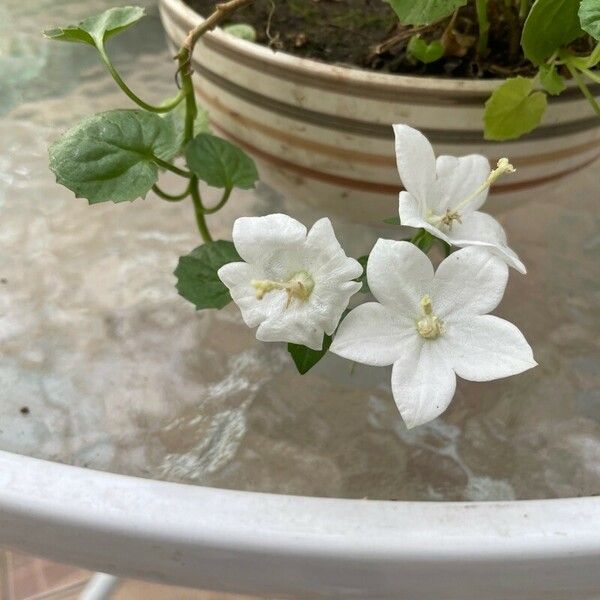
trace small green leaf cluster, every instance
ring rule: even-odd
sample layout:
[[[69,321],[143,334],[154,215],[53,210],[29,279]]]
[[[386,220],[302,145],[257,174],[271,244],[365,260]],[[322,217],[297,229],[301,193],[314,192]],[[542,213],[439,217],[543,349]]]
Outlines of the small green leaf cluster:
[[[252,160],[241,149],[227,141],[210,133],[207,114],[196,104],[189,65],[189,51],[178,56],[182,87],[172,99],[155,106],[139,98],[122,79],[110,61],[105,46],[107,39],[126,30],[144,16],[143,8],[129,6],[110,10],[86,19],[77,25],[53,29],[44,33],[51,40],[81,43],[94,47],[116,83],[140,108],[112,110],[87,117],[61,136],[49,149],[50,167],[55,174],[57,181],[92,204],[111,201],[117,203],[144,198],[152,188],[162,199],[177,202],[188,197],[192,199],[199,229],[205,241],[212,240],[204,217],[223,207],[234,188],[251,189],[259,178]],[[176,195],[163,191],[158,185],[159,176],[166,169],[184,178],[186,187],[183,193]],[[223,190],[221,201],[213,207],[205,207],[199,189],[199,181]],[[186,166],[178,166],[175,161],[183,157]]]
[[[547,107],[547,95],[558,95],[566,88],[565,73],[573,78],[599,117],[600,107],[587,86],[585,78],[595,82],[600,82],[598,74],[590,70],[600,62],[600,44],[587,56],[577,56],[568,50],[568,45],[585,35],[589,35],[600,42],[600,4],[595,0],[536,0],[531,8],[524,25],[521,42],[525,56],[539,69],[537,75],[532,78],[517,77],[508,79],[496,89],[486,104],[484,119],[486,140],[505,140],[517,138],[539,126]]]
[[[425,64],[431,63],[436,61],[443,57],[444,53],[444,49],[442,44],[438,39],[428,43],[422,38],[417,35],[412,37],[409,42],[407,48],[408,53],[416,59]]]
[[[497,87],[485,105],[484,118],[484,134],[486,139],[499,141],[517,138],[533,130],[541,123],[548,104],[547,96],[561,94],[566,87],[565,77],[572,77],[599,117],[600,106],[588,87],[588,82],[600,83],[600,76],[594,68],[600,61],[600,44],[587,56],[576,55],[568,49],[572,43],[586,35],[600,42],[600,2],[595,0],[507,0],[506,4],[515,4],[523,21],[521,44],[524,55],[538,70],[535,77],[527,78],[520,76],[509,78]],[[479,27],[478,53],[484,57],[488,50],[487,38],[489,29],[488,0],[388,0],[402,24],[420,28],[449,19],[449,28],[457,11],[471,2],[474,6]],[[407,52],[414,58],[424,63],[434,62],[444,56],[445,48],[441,40],[427,41],[415,34],[408,43]]]

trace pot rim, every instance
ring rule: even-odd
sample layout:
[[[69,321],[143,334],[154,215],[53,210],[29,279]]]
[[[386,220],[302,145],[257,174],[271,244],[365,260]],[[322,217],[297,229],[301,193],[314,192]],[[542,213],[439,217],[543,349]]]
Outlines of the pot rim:
[[[375,87],[392,90],[415,90],[440,94],[448,93],[454,96],[477,96],[488,97],[506,78],[498,78],[481,80],[461,78],[419,76],[376,72],[358,67],[328,64],[317,60],[299,57],[282,51],[274,51],[260,44],[241,39],[226,33],[220,28],[216,28],[203,36],[223,46],[265,64],[288,69],[304,76],[315,76],[325,79],[371,85]],[[160,0],[161,7],[173,11],[190,25],[190,29],[205,19],[182,0]],[[576,87],[573,81],[566,81],[568,88]]]
[[[267,63],[282,65],[296,71],[307,73],[314,73],[336,79],[342,78],[363,82],[367,81],[376,85],[396,88],[401,87],[418,88],[425,91],[429,89],[436,92],[464,90],[466,92],[492,92],[504,79],[491,79],[481,80],[404,75],[378,72],[351,66],[334,65],[312,59],[299,57],[283,51],[274,51],[262,45],[239,38],[225,32],[221,28],[217,28],[204,35],[217,40],[221,44]],[[168,6],[185,16],[189,20],[193,27],[205,18],[189,6],[182,0],[160,0],[161,4]]]

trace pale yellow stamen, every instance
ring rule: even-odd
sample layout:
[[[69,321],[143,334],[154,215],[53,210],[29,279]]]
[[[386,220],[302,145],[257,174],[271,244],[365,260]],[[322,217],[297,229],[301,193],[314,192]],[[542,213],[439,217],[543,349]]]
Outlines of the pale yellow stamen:
[[[430,223],[437,227],[444,227],[451,231],[454,220],[461,223],[460,211],[473,201],[476,197],[491,186],[499,177],[505,173],[514,173],[516,170],[506,157],[498,160],[496,168],[490,172],[485,181],[471,194],[457,204],[454,208],[448,209],[443,216],[432,216],[428,219]]]
[[[296,298],[301,301],[306,301],[310,296],[314,288],[314,281],[309,273],[305,271],[300,271],[292,276],[287,282],[281,282],[270,280],[252,280],[251,284],[256,290],[256,298],[261,301],[265,295],[271,291],[276,290],[285,290],[287,294],[286,308],[289,307],[293,299]]]
[[[420,302],[420,306],[423,316],[417,323],[416,327],[419,334],[426,339],[436,339],[445,332],[445,328],[443,323],[433,312],[433,308],[431,299],[428,295],[424,295]]]

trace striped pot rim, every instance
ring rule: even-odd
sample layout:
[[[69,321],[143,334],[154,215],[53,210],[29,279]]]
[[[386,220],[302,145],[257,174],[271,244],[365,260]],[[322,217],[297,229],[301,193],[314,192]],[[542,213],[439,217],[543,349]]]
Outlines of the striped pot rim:
[[[284,79],[309,87],[336,90],[343,86],[343,94],[393,101],[400,91],[405,99],[414,97],[415,102],[422,100],[433,105],[436,100],[444,104],[479,104],[485,101],[489,96],[506,79],[471,79],[417,76],[376,72],[358,67],[333,64],[296,56],[282,51],[274,51],[265,46],[236,37],[217,28],[203,35],[203,43],[229,57],[250,66],[256,67]],[[190,30],[203,21],[203,17],[181,0],[162,0],[172,11],[170,17],[179,27]],[[567,88],[560,96],[560,101],[581,100],[581,93],[575,82],[567,81]],[[600,94],[600,83],[589,86],[593,94]]]

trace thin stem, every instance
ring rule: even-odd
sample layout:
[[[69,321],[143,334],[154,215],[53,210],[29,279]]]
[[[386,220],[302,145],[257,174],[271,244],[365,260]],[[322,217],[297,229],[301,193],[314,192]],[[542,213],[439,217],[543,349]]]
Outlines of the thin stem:
[[[599,42],[589,56],[588,59],[587,67],[590,68],[594,67],[599,61],[600,63],[600,42]]]
[[[161,198],[168,201],[173,202],[181,201],[182,200],[189,196],[189,184],[184,191],[179,194],[170,194],[161,189],[157,184],[152,185],[152,190]]]
[[[564,62],[566,66],[582,92],[591,105],[596,114],[600,117],[600,106],[579,74],[576,69],[571,66],[568,62]]]
[[[529,0],[520,0],[519,12],[519,16],[521,20],[525,20],[527,16],[529,9]]]
[[[195,45],[198,39],[205,33],[213,29],[224,19],[230,14],[245,6],[250,4],[255,0],[227,0],[229,1],[217,4],[213,13],[191,31],[189,33],[183,42],[182,47],[178,55],[179,59],[186,51],[190,58]]]
[[[184,146],[194,138],[194,122],[198,112],[192,80],[191,60],[195,44],[202,35],[216,27],[220,22],[230,14],[242,7],[250,4],[255,0],[231,0],[216,5],[213,13],[190,32],[186,37],[176,57],[181,75],[181,94],[185,99]],[[226,190],[220,202],[211,209],[204,209],[198,185],[198,179],[195,175],[191,175],[189,187],[189,191],[193,202],[196,220],[199,231],[205,243],[213,241],[207,225],[205,215],[218,211],[227,201],[231,192]]]
[[[426,253],[430,250],[435,240],[435,239],[427,230],[420,228],[411,239],[410,242],[417,246],[421,250]]]
[[[145,110],[156,113],[165,113],[170,111],[178,105],[182,101],[185,96],[182,89],[174,99],[164,105],[158,106],[151,105],[145,102],[141,99],[128,87],[114,67],[103,47],[99,47],[98,50],[104,64],[115,82],[128,97],[139,106]]]
[[[232,189],[227,187],[224,191],[221,199],[218,204],[211,208],[204,208],[204,214],[212,214],[218,211],[223,208],[229,199]]]
[[[190,178],[192,177],[192,172],[182,169],[155,156],[152,156],[152,159],[156,164],[165,169],[179,175],[183,177]]]
[[[190,182],[190,191],[194,207],[197,225],[203,240],[206,243],[212,242],[213,240],[207,225],[204,213],[204,209],[198,186],[198,180],[194,175]]]
[[[487,0],[476,0],[476,8],[479,30],[478,51],[481,56],[485,56],[488,51],[488,37],[490,25],[489,23],[487,9]]]
[[[600,83],[600,76],[596,73],[588,69],[581,69],[581,73],[596,83]]]

